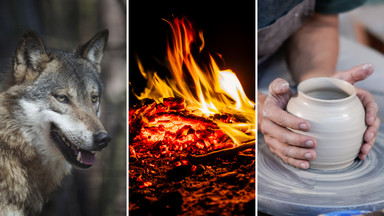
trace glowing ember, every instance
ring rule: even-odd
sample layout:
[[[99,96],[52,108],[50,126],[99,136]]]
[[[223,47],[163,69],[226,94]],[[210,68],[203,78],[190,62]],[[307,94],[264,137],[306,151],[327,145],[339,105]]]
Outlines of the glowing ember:
[[[161,155],[169,155],[175,151],[186,151],[190,153],[204,153],[218,149],[232,147],[255,138],[255,103],[248,99],[236,75],[230,70],[220,70],[214,59],[210,55],[210,64],[202,67],[197,64],[191,52],[192,46],[197,44],[199,37],[201,44],[199,51],[203,50],[205,44],[202,32],[196,34],[190,22],[184,18],[175,18],[172,22],[168,22],[172,30],[172,43],[168,42],[167,47],[167,63],[169,71],[173,74],[172,79],[163,80],[154,72],[146,71],[138,59],[138,63],[142,76],[148,80],[146,89],[138,97],[143,103],[129,111],[129,116],[131,145],[130,150],[131,155],[136,153],[149,151]],[[190,77],[191,83],[186,82]]]
[[[130,135],[132,138],[130,153],[135,156],[136,152],[145,152],[149,151],[159,153],[166,156],[171,151],[179,151],[186,150],[191,153],[205,153],[214,150],[228,147],[232,147],[236,144],[220,129],[215,121],[219,121],[223,123],[238,122],[238,120],[228,115],[214,115],[210,118],[206,118],[192,114],[186,107],[184,100],[172,98],[166,98],[163,103],[152,102],[135,109],[131,109],[129,113],[130,125]],[[132,148],[138,146],[137,150]]]
[[[143,179],[139,177],[138,179],[137,177],[137,181],[138,181],[140,185],[139,184],[139,188],[143,188],[152,186],[152,182],[148,181],[143,181]]]

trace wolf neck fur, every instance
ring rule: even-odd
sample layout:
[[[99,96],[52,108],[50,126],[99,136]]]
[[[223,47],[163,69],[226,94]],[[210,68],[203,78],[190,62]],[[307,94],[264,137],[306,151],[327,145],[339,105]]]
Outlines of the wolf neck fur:
[[[43,142],[41,138],[33,134],[33,125],[29,126],[21,126],[15,121],[19,121],[14,116],[14,111],[18,109],[17,102],[13,101],[11,96],[6,93],[0,94],[0,120],[1,124],[0,133],[0,145],[2,145],[0,154],[5,155],[8,157],[12,157],[12,160],[19,159],[19,163],[24,169],[25,178],[34,181],[31,184],[35,185],[39,191],[34,191],[41,193],[41,194],[45,200],[51,192],[58,186],[59,186],[63,177],[70,172],[71,166],[62,156],[49,158],[42,154],[33,142]]]

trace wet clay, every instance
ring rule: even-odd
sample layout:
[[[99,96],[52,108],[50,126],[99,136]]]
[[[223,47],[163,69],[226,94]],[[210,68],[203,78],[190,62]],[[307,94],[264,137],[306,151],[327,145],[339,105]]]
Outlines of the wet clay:
[[[258,139],[258,211],[274,215],[316,215],[329,212],[350,209],[355,209],[375,211],[384,208],[384,161],[382,157],[384,153],[384,136],[383,125],[381,125],[374,147],[370,152],[364,162],[356,159],[353,164],[345,168],[337,170],[327,171],[318,170],[314,169],[302,170],[286,164],[279,158],[271,152],[265,142],[262,134],[259,134]]]
[[[298,94],[291,98],[288,103],[286,109],[288,112],[303,119],[307,120],[310,125],[310,130],[305,132],[301,131],[294,131],[301,134],[316,138],[317,142],[316,151],[317,155],[316,159],[310,161],[310,168],[326,170],[338,170],[350,166],[359,153],[363,139],[364,131],[366,130],[365,117],[365,110],[360,100],[356,95],[356,90],[354,86],[342,80],[324,77],[310,79],[300,82],[297,88]]]
[[[323,100],[336,100],[346,98],[350,96],[349,94],[339,89],[329,89],[325,88],[323,89],[318,89],[304,92],[305,94],[314,98],[320,99]]]

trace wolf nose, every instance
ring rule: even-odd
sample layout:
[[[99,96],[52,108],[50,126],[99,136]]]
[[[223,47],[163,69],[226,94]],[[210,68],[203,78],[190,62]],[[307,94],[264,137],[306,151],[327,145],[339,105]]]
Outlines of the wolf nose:
[[[94,143],[101,149],[106,147],[111,139],[111,138],[108,133],[104,132],[100,132],[98,133],[93,135],[94,139]]]

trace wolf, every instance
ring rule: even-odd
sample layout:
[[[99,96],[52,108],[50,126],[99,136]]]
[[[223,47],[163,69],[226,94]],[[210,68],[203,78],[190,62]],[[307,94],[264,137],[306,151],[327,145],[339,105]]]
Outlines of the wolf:
[[[95,164],[95,154],[107,146],[111,139],[99,119],[100,113],[100,101],[102,93],[102,84],[99,77],[101,72],[100,65],[108,38],[108,30],[101,31],[84,44],[78,47],[75,51],[71,52],[46,48],[41,38],[36,32],[30,30],[23,34],[17,45],[10,70],[6,73],[7,77],[3,83],[0,95],[0,215],[38,215],[41,211],[44,203],[59,184],[65,175],[70,173],[71,167],[85,169]]]

